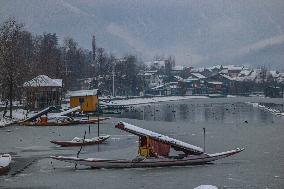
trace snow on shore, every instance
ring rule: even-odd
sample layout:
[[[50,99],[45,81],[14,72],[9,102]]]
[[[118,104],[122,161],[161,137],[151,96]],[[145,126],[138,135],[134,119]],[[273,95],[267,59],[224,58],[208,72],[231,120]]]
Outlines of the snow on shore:
[[[202,98],[209,98],[205,96],[167,96],[165,97],[160,97],[144,98],[122,99],[124,100],[114,100],[110,102],[102,102],[99,104],[110,106],[127,106],[131,105],[148,104],[152,103],[163,102],[174,101],[191,99]]]
[[[279,110],[271,108],[268,106],[262,105],[259,103],[255,103],[247,102],[247,104],[249,104],[256,108],[263,109],[261,110],[267,111],[275,115],[282,116],[284,116],[284,112],[282,112]]]
[[[9,116],[9,111],[6,113],[6,117],[3,117],[3,115],[4,111],[1,111],[0,114],[0,127],[4,127],[12,124],[16,122],[25,118],[26,116],[26,110],[20,109],[15,109],[17,110],[13,110],[13,117],[12,119],[8,117],[7,116]]]

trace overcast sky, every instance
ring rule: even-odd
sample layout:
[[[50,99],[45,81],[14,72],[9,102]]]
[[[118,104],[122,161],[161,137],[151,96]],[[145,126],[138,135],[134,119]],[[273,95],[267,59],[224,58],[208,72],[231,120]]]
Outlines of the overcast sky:
[[[11,16],[26,24],[26,29],[34,33],[53,32],[57,33],[61,42],[65,36],[72,37],[83,47],[91,50],[91,43],[92,33],[96,34],[98,46],[102,47],[118,56],[128,53],[134,53],[144,60],[149,61],[156,55],[175,56],[177,64],[198,66],[218,64],[238,64],[258,66],[264,65],[268,67],[284,69],[284,0],[206,0],[200,1],[192,0],[115,0],[111,1],[103,0],[10,0],[0,0],[0,22]]]

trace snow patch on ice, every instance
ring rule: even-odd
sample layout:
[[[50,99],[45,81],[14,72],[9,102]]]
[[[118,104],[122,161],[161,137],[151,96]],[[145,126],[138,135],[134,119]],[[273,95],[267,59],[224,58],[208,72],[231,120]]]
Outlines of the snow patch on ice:
[[[122,99],[124,100],[114,100],[110,102],[101,102],[101,104],[111,106],[127,106],[132,105],[147,104],[161,102],[176,101],[180,100],[184,100],[200,98],[209,98],[205,96],[164,96],[166,97],[160,97],[144,98]]]
[[[195,188],[193,189],[219,189],[215,186],[211,185],[201,185]]]

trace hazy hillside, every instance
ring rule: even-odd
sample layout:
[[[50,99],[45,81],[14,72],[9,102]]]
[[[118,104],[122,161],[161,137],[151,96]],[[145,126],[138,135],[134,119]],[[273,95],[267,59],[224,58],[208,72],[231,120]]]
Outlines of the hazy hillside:
[[[236,63],[240,64],[261,65],[265,64],[271,67],[284,68],[283,54],[284,36],[284,0],[242,0],[236,1],[232,0],[196,1],[182,0],[178,1],[172,0],[147,0],[143,1],[125,0],[108,1],[104,0],[86,0],[82,1],[72,0],[51,0],[47,1],[29,0],[0,0],[0,21],[12,16],[25,23],[27,29],[35,33],[50,32],[56,32],[61,40],[66,36],[70,36],[76,39],[82,47],[91,48],[91,35],[96,32],[97,40],[99,45],[118,55],[130,52],[136,54],[146,61],[152,59],[156,55],[175,55],[178,64],[189,65],[191,57],[193,64],[205,65],[218,63],[229,64]]]

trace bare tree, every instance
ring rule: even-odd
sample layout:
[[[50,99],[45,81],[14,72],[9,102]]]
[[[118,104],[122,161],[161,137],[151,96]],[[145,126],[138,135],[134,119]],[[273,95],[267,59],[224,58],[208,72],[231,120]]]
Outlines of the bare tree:
[[[18,86],[22,84],[24,78],[26,78],[28,68],[28,64],[30,55],[30,51],[28,49],[28,44],[31,44],[31,37],[29,33],[23,30],[23,25],[16,22],[15,19],[9,19],[3,23],[0,28],[0,79],[4,97],[5,99],[9,100],[10,112],[10,118],[12,118],[12,113],[13,101],[15,97],[15,92]]]

